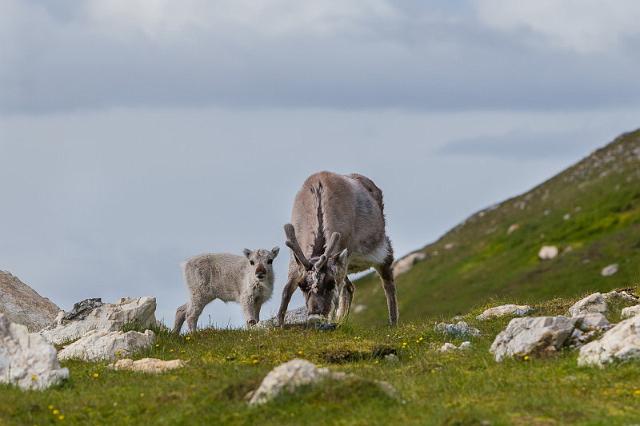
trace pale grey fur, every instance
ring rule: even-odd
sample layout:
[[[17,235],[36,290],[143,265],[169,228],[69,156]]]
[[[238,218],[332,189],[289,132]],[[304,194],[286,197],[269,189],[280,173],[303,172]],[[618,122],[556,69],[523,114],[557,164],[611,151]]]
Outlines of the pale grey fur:
[[[347,278],[347,273],[359,272],[374,267],[381,277],[388,307],[389,321],[393,326],[397,323],[398,315],[395,285],[392,272],[393,252],[390,241],[386,234],[382,191],[368,178],[359,174],[341,175],[329,172],[320,172],[309,177],[296,196],[293,207],[291,223],[286,225],[287,245],[293,250],[289,265],[288,281],[284,288],[278,317],[281,325],[289,302],[295,288],[299,286],[305,295],[309,315],[322,315],[335,316],[340,321],[348,315],[355,287]],[[338,242],[330,254],[326,244],[336,235]]]
[[[190,258],[182,265],[185,282],[190,294],[190,301],[177,309],[174,327],[174,332],[179,333],[185,320],[190,331],[195,331],[198,319],[206,305],[215,299],[219,299],[225,302],[238,302],[242,307],[247,326],[255,325],[259,320],[259,315],[261,307],[273,294],[274,275],[272,263],[279,251],[279,247],[275,247],[271,250],[260,249],[253,251],[245,249],[244,256],[223,253],[219,254],[204,254]]]

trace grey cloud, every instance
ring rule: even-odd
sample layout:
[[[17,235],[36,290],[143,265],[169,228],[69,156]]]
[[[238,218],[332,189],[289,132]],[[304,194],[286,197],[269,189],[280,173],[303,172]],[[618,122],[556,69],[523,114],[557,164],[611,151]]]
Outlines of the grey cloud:
[[[584,108],[637,105],[640,98],[640,86],[634,72],[640,65],[632,45],[623,45],[620,50],[589,55],[529,47],[512,34],[500,32],[482,25],[464,5],[456,7],[430,1],[426,6],[414,2],[397,7],[393,16],[368,16],[350,23],[359,30],[320,35],[295,32],[274,36],[242,34],[242,28],[207,28],[189,31],[182,37],[151,37],[141,32],[123,30],[120,36],[101,30],[70,4],[38,7],[39,13],[19,21],[4,36],[11,40],[0,76],[0,111],[4,113],[31,113],[125,106],[216,106],[240,108],[282,107],[287,108],[312,107],[345,109],[394,108],[437,110]]]

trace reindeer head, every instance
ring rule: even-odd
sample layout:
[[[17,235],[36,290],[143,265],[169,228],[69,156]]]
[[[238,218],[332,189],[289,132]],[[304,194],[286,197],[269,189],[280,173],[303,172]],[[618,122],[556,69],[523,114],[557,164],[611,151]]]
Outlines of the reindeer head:
[[[277,256],[279,251],[279,247],[275,247],[271,250],[259,249],[254,251],[249,249],[244,249],[243,252],[249,263],[253,274],[255,275],[255,279],[260,282],[267,281],[273,282],[273,261]]]
[[[336,231],[332,234],[322,255],[307,260],[297,240],[294,228],[290,223],[284,226],[287,239],[286,245],[291,249],[298,264],[305,269],[304,277],[299,286],[305,297],[308,316],[318,315],[327,317],[331,312],[338,295],[339,285],[343,282],[347,272],[348,250],[338,251],[341,236]]]

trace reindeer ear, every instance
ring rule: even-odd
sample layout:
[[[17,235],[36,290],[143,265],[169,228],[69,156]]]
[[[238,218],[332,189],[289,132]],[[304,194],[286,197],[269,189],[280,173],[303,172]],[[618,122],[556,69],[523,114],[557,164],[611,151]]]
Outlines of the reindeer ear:
[[[243,251],[243,253],[245,256],[245,257],[249,258],[251,256],[252,252],[251,250],[245,248]]]
[[[327,261],[327,256],[323,254],[319,258],[314,264],[313,267],[316,271],[320,271],[325,265]]]
[[[273,257],[273,258],[277,257],[277,256],[279,252],[280,248],[276,246],[277,247],[275,247],[271,250]]]
[[[344,249],[343,251],[339,253],[336,257],[336,262],[341,266],[346,266],[348,261],[348,257],[349,253],[348,254],[348,249]]]

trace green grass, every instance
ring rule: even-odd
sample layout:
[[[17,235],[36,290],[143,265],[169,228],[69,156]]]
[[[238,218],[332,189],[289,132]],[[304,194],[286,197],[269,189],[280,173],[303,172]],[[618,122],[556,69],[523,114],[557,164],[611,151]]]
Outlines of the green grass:
[[[441,239],[421,249],[429,257],[397,279],[400,316],[402,320],[414,321],[429,316],[462,313],[491,297],[499,297],[509,301],[536,302],[555,297],[569,297],[591,291],[608,290],[640,282],[640,157],[633,150],[640,150],[640,130],[624,135],[574,166],[530,191],[477,214],[447,233]],[[386,319],[386,301],[377,275],[369,275],[357,281],[354,303],[366,305],[366,309],[352,317],[359,324],[382,324]],[[537,254],[542,245],[558,245],[562,254],[552,261],[538,261]],[[617,262],[621,270],[614,276],[605,278],[600,275],[601,268]],[[509,235],[507,231],[514,223],[521,227]],[[454,244],[452,249],[446,250],[447,244]]]
[[[348,324],[332,332],[297,329],[249,331],[207,329],[188,336],[175,336],[160,331],[155,348],[138,356],[189,360],[185,368],[156,376],[108,369],[106,363],[65,362],[71,373],[70,380],[59,387],[44,391],[25,392],[6,386],[0,387],[0,425],[90,424],[235,424],[239,425],[330,424],[481,424],[484,420],[496,424],[631,424],[640,418],[640,370],[637,364],[617,365],[604,370],[577,367],[576,352],[568,350],[550,358],[495,363],[488,349],[496,334],[507,325],[509,317],[480,323],[474,319],[484,306],[465,315],[466,320],[481,329],[482,337],[472,339],[473,347],[470,351],[441,354],[436,350],[448,339],[432,330],[439,317],[394,328],[382,327],[363,327]],[[299,357],[339,371],[352,372],[363,379],[340,383],[330,382],[287,395],[261,407],[249,408],[244,395],[257,387],[267,372],[278,364]],[[555,299],[536,306],[536,315],[563,314],[573,300]],[[392,399],[370,384],[370,380],[386,380],[398,390],[401,399]],[[401,361],[391,365],[379,357],[390,350],[396,350]],[[611,318],[615,319],[623,305],[617,304],[612,309]]]

